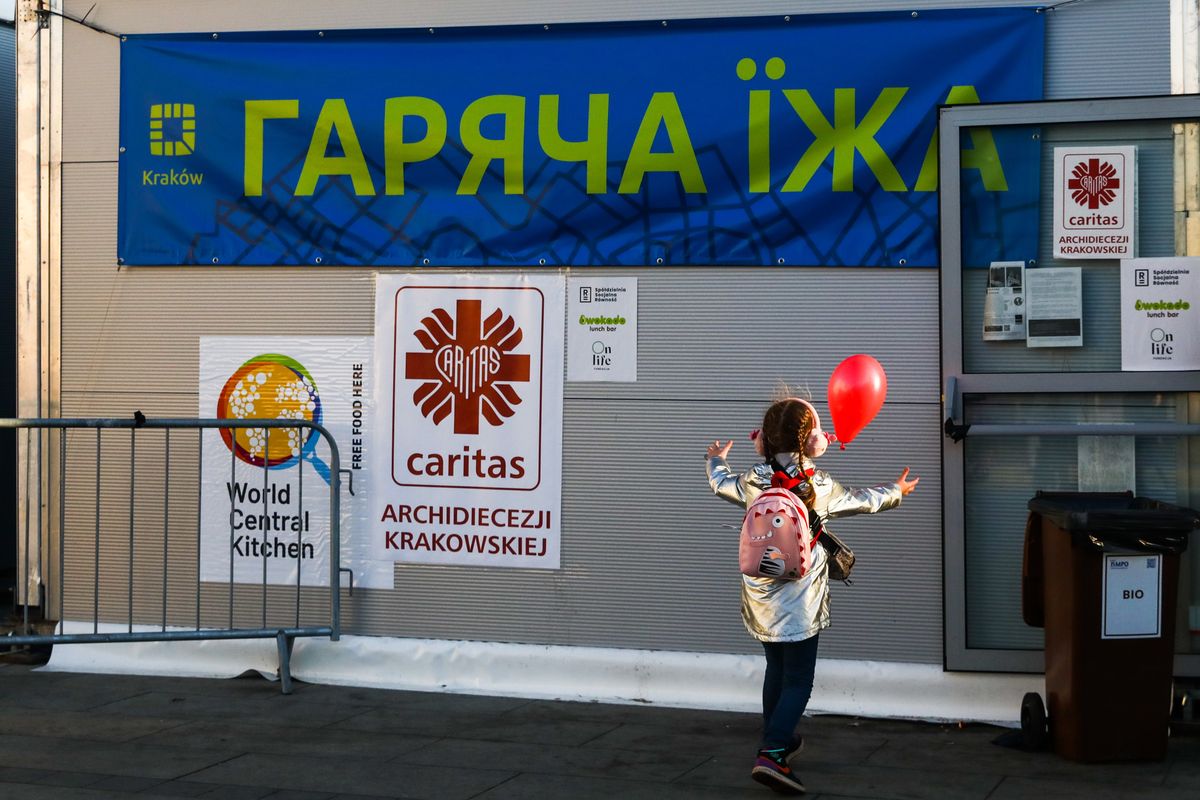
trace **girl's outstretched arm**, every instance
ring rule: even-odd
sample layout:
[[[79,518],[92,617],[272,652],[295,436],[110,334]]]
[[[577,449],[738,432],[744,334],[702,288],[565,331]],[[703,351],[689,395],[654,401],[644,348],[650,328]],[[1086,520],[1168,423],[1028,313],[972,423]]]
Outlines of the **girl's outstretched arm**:
[[[826,519],[865,513],[875,513],[899,506],[904,495],[911,492],[919,479],[906,481],[908,471],[906,468],[897,481],[868,488],[858,488],[843,485],[827,473],[819,472],[813,479],[817,486],[817,511]]]
[[[723,444],[719,441],[712,442],[706,449],[706,470],[710,486],[714,494],[730,502],[744,507],[756,497],[760,489],[752,485],[748,480],[749,473],[736,474],[731,471],[726,460],[733,443],[732,439]]]

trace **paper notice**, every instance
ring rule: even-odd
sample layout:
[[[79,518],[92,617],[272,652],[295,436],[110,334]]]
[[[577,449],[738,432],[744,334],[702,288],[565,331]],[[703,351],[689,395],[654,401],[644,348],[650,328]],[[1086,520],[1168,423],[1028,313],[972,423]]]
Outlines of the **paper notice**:
[[[983,340],[990,341],[1024,340],[1026,336],[1024,278],[1024,262],[1018,261],[992,262],[989,268],[988,284],[985,297],[983,319]]]
[[[1041,268],[1026,270],[1027,347],[1082,347],[1082,278],[1081,269],[1077,267],[1062,268]]]

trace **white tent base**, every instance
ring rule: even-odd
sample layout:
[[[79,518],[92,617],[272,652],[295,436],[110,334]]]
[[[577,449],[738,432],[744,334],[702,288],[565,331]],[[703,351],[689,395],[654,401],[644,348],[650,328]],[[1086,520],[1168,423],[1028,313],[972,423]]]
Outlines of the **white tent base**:
[[[418,691],[429,691],[752,712],[760,711],[763,659],[757,656],[351,636],[336,642],[320,639],[297,639],[291,662],[292,676],[306,682]],[[1044,690],[1043,676],[946,672],[938,665],[821,659],[808,713],[957,722],[984,722],[1013,726],[1019,722],[1020,702],[1025,692]],[[275,639],[58,645],[45,670],[206,677],[231,677],[253,670],[274,678],[279,668]],[[69,623],[66,630],[83,628]]]

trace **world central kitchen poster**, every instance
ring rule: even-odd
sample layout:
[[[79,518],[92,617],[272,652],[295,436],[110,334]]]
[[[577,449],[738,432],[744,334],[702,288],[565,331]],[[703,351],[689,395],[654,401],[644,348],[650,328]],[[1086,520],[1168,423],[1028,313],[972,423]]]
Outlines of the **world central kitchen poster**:
[[[379,275],[376,286],[376,338],[378,436],[371,463],[372,540],[377,558],[404,562],[558,569],[560,562],[560,534],[565,287],[563,276],[501,275]]]
[[[371,337],[323,336],[213,336],[200,339],[200,418],[300,420],[324,427],[337,443],[341,463],[334,463],[328,441],[314,428],[246,428],[207,430],[203,434],[200,571],[202,581],[279,585],[328,586],[330,577],[330,493],[335,490],[334,470],[341,472],[340,567],[352,569],[356,588],[393,588],[393,563],[374,559],[366,533],[368,506],[364,473],[375,433],[371,405],[374,373]]]

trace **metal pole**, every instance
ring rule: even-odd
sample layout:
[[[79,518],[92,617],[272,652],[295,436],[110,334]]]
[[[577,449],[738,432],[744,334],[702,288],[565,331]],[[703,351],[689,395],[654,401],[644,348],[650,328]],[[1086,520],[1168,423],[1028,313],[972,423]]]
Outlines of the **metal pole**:
[[[305,521],[303,505],[303,468],[304,460],[303,456],[306,439],[303,429],[297,427],[296,431],[299,448],[299,455],[297,465],[298,470],[297,474],[298,482],[297,523],[297,563],[295,624],[299,628],[300,622],[302,563],[302,549]]]
[[[197,445],[198,449],[198,472],[196,516],[196,554],[196,620],[196,630],[199,631],[201,624],[201,574],[202,552],[202,525],[201,520],[203,496],[203,455],[204,429],[198,429]]]
[[[40,590],[44,586],[45,574],[45,569],[43,561],[44,535],[43,514],[43,497],[41,492],[42,478],[46,470],[45,465],[46,457],[45,450],[48,446],[49,438],[48,431],[38,430],[39,445],[38,450],[39,501],[37,505],[37,542],[38,590],[33,598],[39,606],[44,605]],[[30,605],[29,589],[27,588],[26,608]]]
[[[101,441],[102,429],[97,428],[96,451],[96,463],[95,472],[96,476],[95,515],[95,535],[93,589],[93,633],[98,633],[98,596],[99,574],[100,542],[101,496]]]
[[[1062,423],[998,424],[972,424],[967,426],[966,437],[971,438],[983,436],[1096,436],[1112,435],[1121,436],[1191,436],[1200,435],[1200,424],[1168,423],[1084,423],[1078,424]]]
[[[267,610],[267,568],[266,531],[260,529],[265,528],[268,517],[269,462],[270,428],[264,428],[263,468],[263,525],[259,526],[261,535],[260,544],[262,551],[262,576],[261,599],[262,627],[266,628]]]
[[[165,431],[164,499],[163,555],[162,576],[162,631],[166,630],[168,582],[169,521],[170,465],[170,428]]]
[[[330,467],[331,471],[330,488],[330,553],[329,557],[330,569],[331,615],[330,625],[332,632],[330,637],[333,642],[340,639],[340,485],[341,481],[340,456],[336,442],[324,428],[319,428],[320,435],[328,441],[330,448]]]
[[[230,505],[229,524],[230,528],[229,547],[229,607],[228,611],[229,619],[229,628],[233,629],[234,601],[234,507],[234,498],[236,493],[236,455],[237,442],[236,431],[231,431],[230,452],[230,476],[231,484],[235,490],[230,492]]]
[[[29,633],[29,592],[28,588],[29,580],[29,555],[30,503],[30,497],[33,493],[30,489],[32,458],[26,458],[26,486],[25,503],[26,507],[24,531],[24,542],[23,575],[20,592],[18,594],[23,600],[23,633]],[[31,452],[32,429],[27,429],[26,436],[26,453]]]
[[[136,474],[136,429],[131,429],[130,450],[129,510],[129,546],[128,569],[128,615],[127,620],[129,632],[132,632],[134,568],[134,517]]]
[[[58,616],[65,633],[65,606],[64,602],[65,570],[65,529],[66,525],[65,496],[67,461],[67,430],[63,429],[60,436],[60,477],[59,496],[60,502],[59,525],[59,540],[58,591],[59,595]]]

